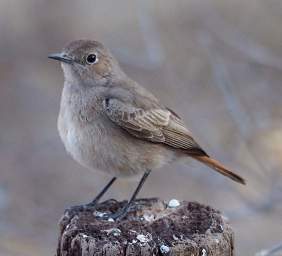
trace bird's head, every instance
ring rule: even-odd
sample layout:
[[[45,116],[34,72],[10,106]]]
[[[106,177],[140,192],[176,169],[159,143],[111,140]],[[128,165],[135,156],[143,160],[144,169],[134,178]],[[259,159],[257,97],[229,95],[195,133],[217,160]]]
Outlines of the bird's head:
[[[109,51],[100,43],[96,41],[86,40],[78,40],[70,43],[59,53],[51,54],[47,57],[60,61],[62,64],[62,68],[64,72],[65,80],[69,82],[78,82],[84,85],[95,86],[102,86],[107,84],[112,80],[121,78],[124,74],[120,67],[118,63]]]

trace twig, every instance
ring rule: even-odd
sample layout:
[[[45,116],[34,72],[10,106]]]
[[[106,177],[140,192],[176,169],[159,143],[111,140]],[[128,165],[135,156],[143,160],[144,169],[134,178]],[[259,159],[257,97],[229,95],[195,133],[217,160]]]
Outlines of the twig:
[[[158,30],[150,12],[150,6],[152,5],[152,1],[148,0],[136,0],[137,6],[138,6],[137,11],[139,24],[143,37],[145,44],[147,55],[149,58],[150,64],[154,66],[160,66],[163,61],[164,57],[164,51],[160,43]]]
[[[254,62],[281,70],[282,68],[282,56],[278,57],[273,54],[265,47],[254,41],[245,34],[240,31],[233,26],[229,24],[224,20],[220,16],[217,11],[211,3],[212,2],[207,1],[205,7],[201,8],[201,11],[203,11],[203,17],[207,17],[209,21],[205,24],[210,32],[216,35],[221,40],[228,45],[239,51],[249,58]]]
[[[282,252],[282,242],[278,244],[269,249],[262,250],[256,253],[255,256],[266,256],[279,255],[276,253],[281,252]],[[278,254],[281,255],[282,255],[282,254]]]

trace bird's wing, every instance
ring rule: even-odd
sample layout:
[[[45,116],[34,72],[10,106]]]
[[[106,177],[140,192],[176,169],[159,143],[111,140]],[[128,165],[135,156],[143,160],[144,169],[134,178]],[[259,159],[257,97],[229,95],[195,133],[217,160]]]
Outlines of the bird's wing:
[[[168,109],[156,106],[145,110],[144,108],[135,106],[134,105],[120,100],[116,98],[107,98],[104,102],[104,110],[109,119],[124,129],[132,135],[141,139],[157,143],[162,143],[177,149],[181,149],[192,155],[207,155],[195,141],[189,131],[185,127],[185,126],[179,117],[173,112]]]

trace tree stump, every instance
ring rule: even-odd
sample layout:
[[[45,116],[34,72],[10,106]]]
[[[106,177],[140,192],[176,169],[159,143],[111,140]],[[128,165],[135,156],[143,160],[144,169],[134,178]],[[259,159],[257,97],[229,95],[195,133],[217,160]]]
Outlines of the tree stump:
[[[66,211],[60,221],[60,230],[59,241],[57,251],[57,256],[130,256],[137,255],[141,256],[162,255],[193,256],[206,256],[211,255],[230,256],[234,255],[233,245],[234,237],[233,231],[222,217],[220,212],[196,202],[184,202],[172,201],[168,204],[158,199],[141,199],[137,200],[126,217],[120,221],[106,220],[98,219],[101,215],[119,210],[125,205],[126,201],[120,202],[113,200],[109,200],[99,204],[94,212],[87,210],[80,212],[73,210]]]

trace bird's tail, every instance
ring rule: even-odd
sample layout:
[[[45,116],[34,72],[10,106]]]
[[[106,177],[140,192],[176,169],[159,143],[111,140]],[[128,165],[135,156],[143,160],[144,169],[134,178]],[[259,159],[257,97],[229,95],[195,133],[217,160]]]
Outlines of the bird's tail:
[[[195,159],[203,163],[208,166],[214,170],[231,179],[237,182],[242,184],[246,184],[245,180],[241,177],[230,170],[223,165],[218,161],[207,156],[193,156]]]

